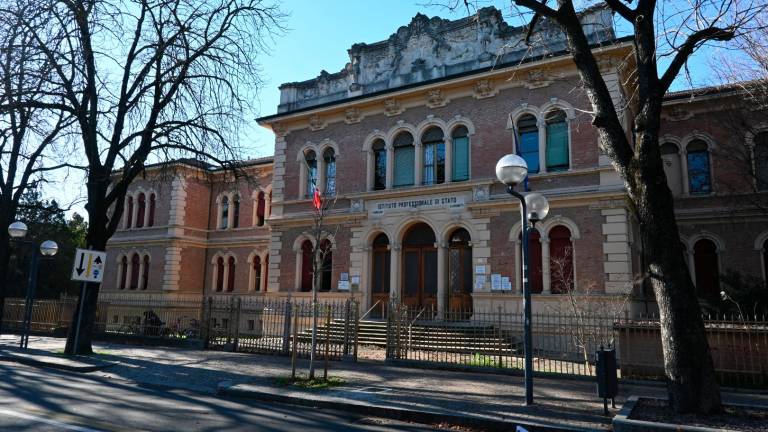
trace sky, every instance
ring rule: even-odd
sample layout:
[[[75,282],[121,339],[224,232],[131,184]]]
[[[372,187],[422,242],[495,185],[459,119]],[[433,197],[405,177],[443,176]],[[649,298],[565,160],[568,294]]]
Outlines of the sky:
[[[245,157],[250,158],[273,155],[274,135],[268,130],[256,125],[255,117],[270,115],[276,113],[280,95],[279,85],[286,82],[300,81],[315,78],[323,69],[331,73],[340,71],[349,60],[347,51],[353,44],[361,42],[370,43],[385,40],[401,26],[407,25],[419,11],[431,17],[436,15],[444,18],[457,19],[467,16],[467,10],[462,8],[452,11],[440,6],[427,6],[430,0],[282,0],[279,5],[288,15],[283,23],[287,30],[281,35],[277,35],[268,44],[270,52],[256,54],[262,69],[262,79],[264,83],[254,104],[257,110],[253,122],[245,127],[241,139]],[[84,204],[85,186],[77,187],[83,182],[81,173],[72,173],[63,180],[49,184],[44,191],[47,197],[56,198],[65,205],[75,201],[68,213],[77,212],[84,216]],[[709,50],[696,55],[690,65],[698,85],[711,82],[712,72],[706,64]],[[509,16],[509,0],[504,0],[480,1],[481,6],[492,4],[502,9],[509,25],[520,24]],[[673,89],[681,89],[690,85],[683,79],[678,79]],[[625,31],[620,27],[617,32],[621,34]]]

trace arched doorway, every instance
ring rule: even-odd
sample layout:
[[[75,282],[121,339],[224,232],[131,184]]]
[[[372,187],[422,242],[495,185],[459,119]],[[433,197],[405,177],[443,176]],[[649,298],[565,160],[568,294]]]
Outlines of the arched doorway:
[[[389,301],[390,285],[390,268],[391,263],[390,246],[389,240],[386,234],[381,233],[376,236],[372,243],[372,261],[371,284],[371,303],[370,307],[375,307],[371,312],[371,317],[381,318],[385,316],[385,312]]]
[[[437,302],[437,250],[435,246],[436,239],[433,231],[426,223],[418,223],[411,227],[404,236],[403,244],[402,301],[407,306],[420,309],[424,308],[436,310]]]
[[[706,299],[713,300],[719,298],[720,287],[719,280],[719,267],[717,246],[714,242],[708,239],[699,239],[694,246],[694,267],[696,282],[696,290],[699,297]]]
[[[449,318],[462,320],[471,318],[473,308],[472,299],[472,256],[471,239],[467,230],[463,228],[459,228],[453,232],[449,238],[448,269],[448,274],[449,288],[448,292]]]

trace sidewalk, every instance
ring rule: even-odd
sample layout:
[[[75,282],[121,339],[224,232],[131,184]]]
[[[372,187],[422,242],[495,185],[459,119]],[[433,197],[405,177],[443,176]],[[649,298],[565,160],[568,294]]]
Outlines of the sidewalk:
[[[274,379],[290,375],[290,359],[285,357],[158,347],[147,348],[113,344],[97,343],[94,348],[97,360],[115,363],[92,373],[118,380],[129,380],[152,386],[182,388],[228,396],[249,397],[355,411],[363,415],[397,417],[402,419],[435,423],[444,422],[490,429],[513,429],[516,422],[532,426],[528,430],[606,430],[610,428],[610,418],[602,416],[602,401],[596,398],[594,382],[559,378],[534,378],[535,406],[524,407],[523,377],[515,376],[406,368],[393,366],[378,362],[330,362],[330,374],[343,379],[346,384],[329,390],[303,390],[277,385]],[[610,411],[615,414],[629,395],[665,397],[665,388],[656,383],[640,384],[620,384],[620,395],[616,401],[617,409]],[[36,350],[31,356],[47,359],[51,354],[63,349],[64,339],[32,337],[28,345]],[[724,399],[730,402],[749,402],[768,405],[768,395],[756,395],[745,393],[726,393]],[[0,340],[0,356],[5,356],[9,349],[2,347],[18,340],[5,335]],[[305,374],[309,363],[302,359],[297,366]]]

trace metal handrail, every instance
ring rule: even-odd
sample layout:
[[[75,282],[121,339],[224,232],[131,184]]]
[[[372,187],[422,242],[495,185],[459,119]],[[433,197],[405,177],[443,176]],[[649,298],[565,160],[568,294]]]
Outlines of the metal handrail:
[[[381,300],[377,300],[370,309],[361,316],[358,320],[358,321],[362,321],[378,304],[381,303]]]
[[[426,307],[422,307],[421,311],[417,315],[410,323],[408,327],[408,332],[409,336],[408,343],[408,349],[410,352],[412,341],[412,327],[415,322],[416,322],[426,309]]]

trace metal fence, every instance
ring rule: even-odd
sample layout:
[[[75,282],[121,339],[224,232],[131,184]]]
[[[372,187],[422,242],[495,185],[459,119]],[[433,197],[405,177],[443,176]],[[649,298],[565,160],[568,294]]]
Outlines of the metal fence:
[[[214,349],[247,352],[292,355],[295,350],[298,357],[306,357],[310,356],[313,316],[313,303],[308,301],[297,301],[274,299],[244,299],[240,298],[222,299],[209,298],[207,302],[206,311],[206,320],[207,348]],[[359,303],[353,300],[335,302],[317,303],[318,326],[316,352],[319,357],[333,359],[357,359],[357,326],[359,314]]]

